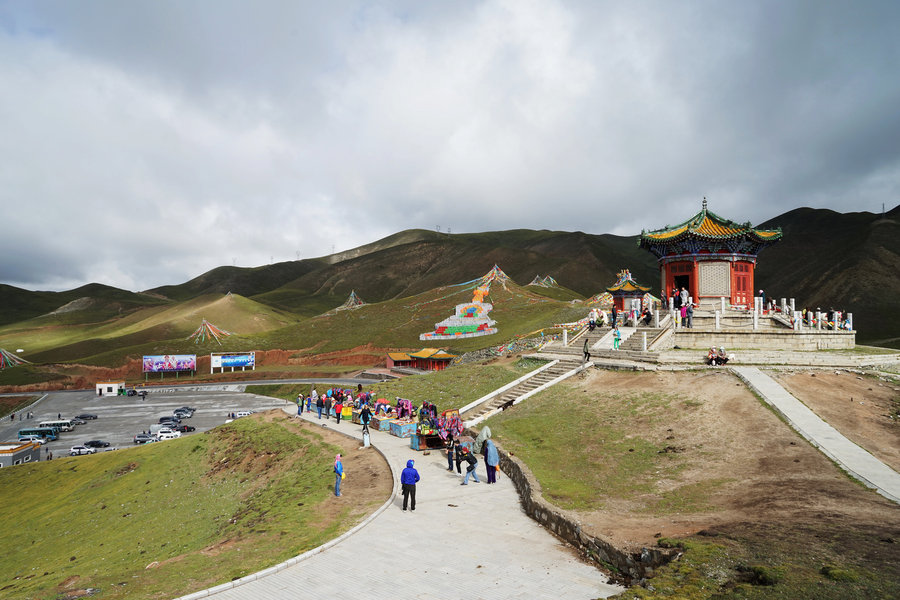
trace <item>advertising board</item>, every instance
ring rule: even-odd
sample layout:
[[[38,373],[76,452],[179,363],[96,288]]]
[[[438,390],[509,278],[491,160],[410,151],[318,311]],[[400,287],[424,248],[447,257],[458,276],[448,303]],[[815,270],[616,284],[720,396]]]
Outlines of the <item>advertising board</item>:
[[[166,355],[155,355],[143,356],[142,364],[144,373],[170,372],[185,371],[196,371],[196,355],[184,355],[168,354]]]
[[[234,354],[211,354],[211,367],[215,368],[228,367],[249,367],[251,368],[255,366],[255,351],[250,353]]]

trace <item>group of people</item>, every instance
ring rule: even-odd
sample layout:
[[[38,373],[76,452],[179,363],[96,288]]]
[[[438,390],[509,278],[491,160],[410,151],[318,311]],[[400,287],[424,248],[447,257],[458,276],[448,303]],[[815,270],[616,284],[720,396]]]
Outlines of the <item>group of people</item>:
[[[371,402],[371,393],[363,392],[360,384],[355,395],[352,390],[337,388],[330,388],[320,396],[314,386],[309,395],[305,397],[300,393],[297,398],[299,416],[305,411],[310,412],[315,408],[318,419],[322,419],[323,411],[326,419],[335,416],[337,423],[340,423],[342,413],[345,406],[352,406],[357,409],[367,405]]]
[[[707,364],[711,366],[722,366],[726,364],[731,357],[727,354],[724,347],[719,347],[717,351],[716,347],[711,347],[707,356]]]
[[[674,287],[671,296],[674,313],[676,327],[692,328],[693,310],[695,305],[692,300],[688,291],[685,287]]]
[[[481,482],[477,474],[478,458],[474,455],[479,451],[485,463],[488,484],[496,484],[499,467],[499,452],[491,437],[490,427],[485,426],[480,432],[473,445],[474,451],[457,436],[449,435],[446,444],[448,471],[452,472],[455,466],[458,475],[462,475],[462,463],[466,465],[465,474],[460,485],[467,485],[470,477],[477,483]],[[403,511],[416,509],[416,486],[421,478],[414,465],[414,460],[410,459],[401,473],[400,480],[403,498],[402,507]],[[341,486],[346,476],[341,454],[336,454],[333,466],[333,470],[335,477],[334,494],[337,498],[342,496]],[[429,418],[434,411],[424,406],[420,413]],[[367,431],[368,418],[362,420],[364,431]],[[362,410],[368,412],[368,405],[364,404]]]

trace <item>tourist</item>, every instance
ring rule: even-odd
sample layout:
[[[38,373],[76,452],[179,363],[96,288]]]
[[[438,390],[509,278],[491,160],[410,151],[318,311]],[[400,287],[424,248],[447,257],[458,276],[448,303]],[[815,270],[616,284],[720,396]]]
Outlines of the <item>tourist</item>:
[[[692,328],[693,308],[693,303],[689,302],[685,308],[685,317],[684,326],[687,328]]]
[[[321,419],[322,415],[322,412],[324,408],[324,402],[322,397],[317,397],[316,404],[317,411],[318,415],[318,419]]]
[[[407,461],[407,467],[402,471],[400,480],[402,487],[403,501],[402,510],[407,511],[408,500],[412,500],[409,504],[411,511],[415,511],[416,507],[416,483],[420,480],[420,476],[414,466],[414,461],[411,459]]]
[[[369,433],[368,424],[371,418],[371,411],[367,403],[363,405],[360,414],[360,420],[362,424],[362,431],[365,433]]]
[[[611,309],[611,327],[615,328],[617,325],[617,321],[618,313],[615,305],[614,303]]]
[[[644,307],[641,314],[641,323],[645,326],[649,326],[652,316],[648,307]]]
[[[594,329],[596,325],[596,312],[593,308],[589,313],[588,319],[589,323],[589,332],[593,332]]]
[[[335,402],[334,408],[336,416],[336,423],[339,425],[342,417],[342,413],[343,405],[339,395]]]
[[[341,495],[341,483],[345,476],[341,459],[341,454],[336,454],[335,460],[333,469],[336,476],[335,483],[335,496],[340,497]]]
[[[307,395],[306,400],[306,411],[307,413],[311,412],[312,397]]]
[[[615,327],[613,334],[613,350],[619,350],[620,340],[621,342],[621,333],[618,327]]]
[[[332,403],[331,390],[329,389],[326,393],[324,399],[324,405],[326,420],[331,416]]]
[[[711,347],[708,353],[707,358],[707,364],[711,366],[717,366],[717,352],[715,347]]]
[[[730,358],[727,354],[724,347],[720,347],[717,354],[716,359],[718,365],[724,365],[728,362]]]
[[[476,457],[471,453],[467,447],[462,447],[462,457],[464,461],[468,463],[464,480],[460,485],[467,485],[470,474],[476,483],[480,483],[476,470],[478,462]]]
[[[680,293],[681,306],[684,307],[688,304],[689,300],[689,294],[688,290],[684,287],[682,287]]]
[[[453,464],[454,452],[456,445],[455,439],[451,432],[448,436],[446,448],[447,456],[448,471],[453,471]]]
[[[584,364],[590,360],[590,354],[589,339],[586,335],[585,338],[583,348],[583,359],[582,364]]]
[[[298,410],[298,416],[302,415],[304,406],[304,398],[302,392],[298,394],[297,398]]]
[[[487,473],[487,483],[489,484],[496,483],[496,474],[499,464],[499,453],[495,444],[491,439],[486,439],[483,446],[483,452]]]

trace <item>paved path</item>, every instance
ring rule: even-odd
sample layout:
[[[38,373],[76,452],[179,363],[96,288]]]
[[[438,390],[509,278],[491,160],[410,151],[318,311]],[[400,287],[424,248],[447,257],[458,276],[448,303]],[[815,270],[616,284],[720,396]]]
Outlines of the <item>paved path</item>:
[[[788,421],[793,428],[851,475],[879,493],[895,502],[900,503],[900,475],[882,462],[849,440],[824,421],[770,377],[755,367],[730,367],[733,371]]]
[[[433,450],[428,456],[409,449],[409,440],[372,430],[371,441],[388,458],[396,479],[409,458],[415,460],[421,479],[417,487],[417,511],[401,511],[402,497],[398,494],[366,524],[325,549],[311,552],[263,575],[251,576],[255,580],[185,596],[192,599],[209,596],[218,600],[280,600],[292,598],[323,598],[410,599],[433,600],[449,598],[486,599],[525,599],[549,597],[584,600],[620,594],[624,588],[608,583],[604,573],[580,561],[573,552],[524,514],[511,481],[500,472],[498,484],[487,486],[483,462],[479,460],[479,476],[483,483],[460,487],[461,477],[447,471],[446,456]],[[359,438],[360,426],[345,421],[338,425],[332,420],[326,425]],[[344,485],[353,486],[353,474],[348,472]],[[303,416],[314,423],[325,423],[314,416]]]

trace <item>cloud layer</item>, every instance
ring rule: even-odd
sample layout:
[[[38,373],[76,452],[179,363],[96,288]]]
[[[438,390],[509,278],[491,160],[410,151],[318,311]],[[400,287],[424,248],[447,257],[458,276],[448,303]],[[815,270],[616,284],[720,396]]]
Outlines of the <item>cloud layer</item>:
[[[251,266],[342,251],[407,228],[481,231],[521,227],[626,234],[682,221],[696,212],[704,195],[715,213],[756,223],[799,206],[876,211],[896,204],[900,187],[900,3],[557,2],[550,0],[492,0],[450,3],[384,2],[293,3],[289,2],[60,2],[0,3],[0,201],[0,282],[35,289],[66,289],[94,281],[134,290],[183,281],[222,264]]]

